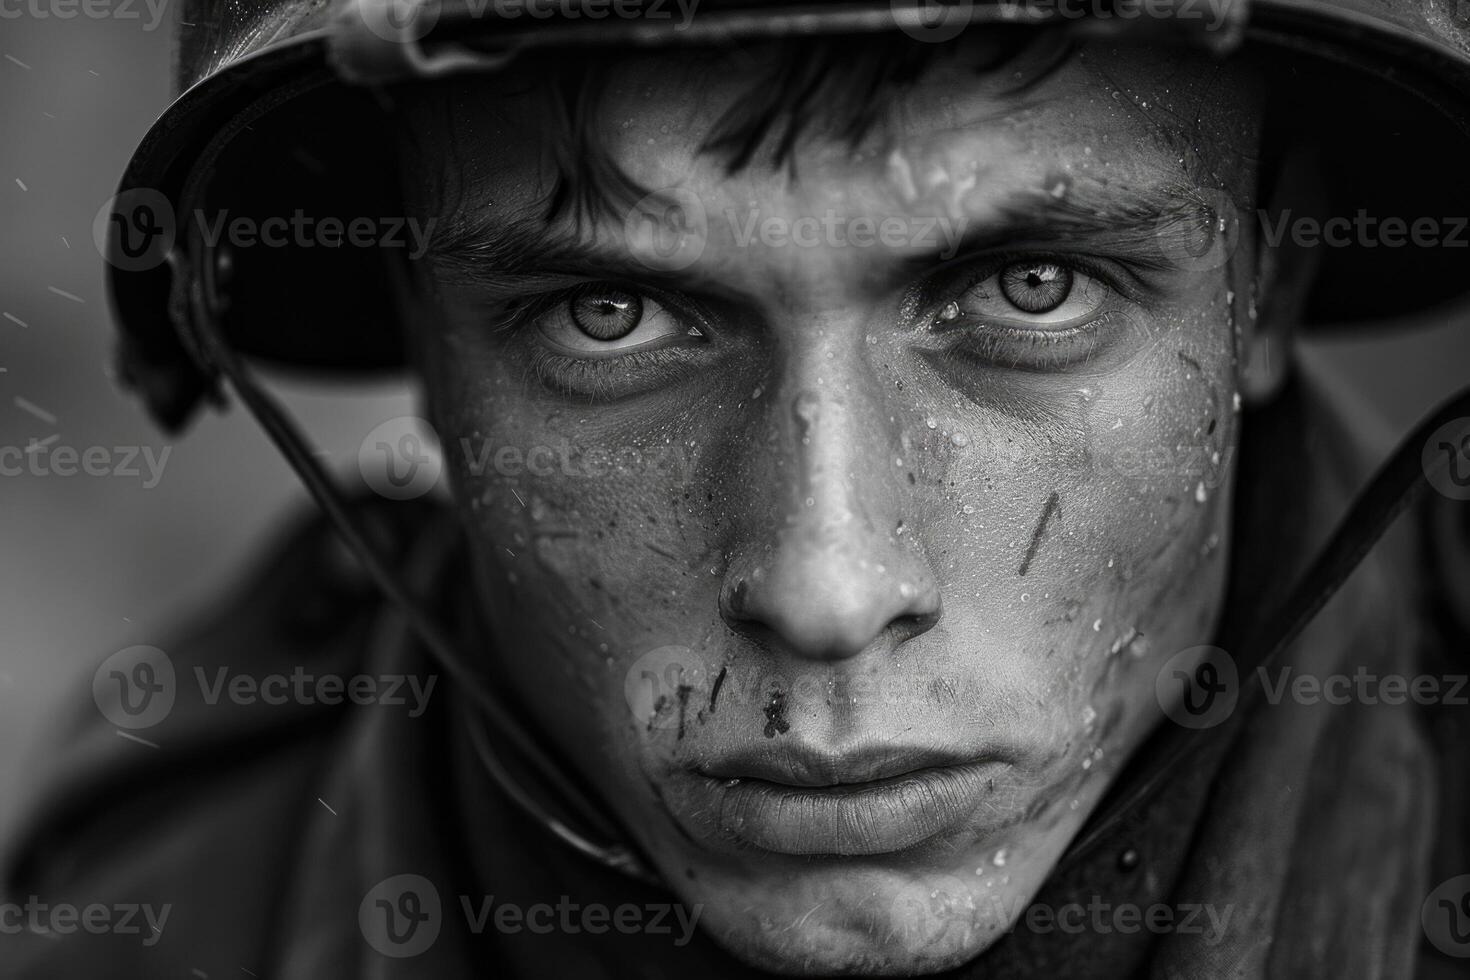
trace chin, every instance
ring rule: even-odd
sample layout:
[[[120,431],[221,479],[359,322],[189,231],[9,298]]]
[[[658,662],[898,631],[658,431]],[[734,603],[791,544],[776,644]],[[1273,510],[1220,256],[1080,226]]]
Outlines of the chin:
[[[714,894],[684,894],[683,901],[703,904],[702,925],[720,945],[747,964],[772,973],[795,976],[923,976],[950,970],[981,955],[1010,928],[1008,908],[1025,909],[1027,897],[1017,894],[1000,894],[946,872],[915,874],[897,871],[855,872],[849,870],[830,875],[779,874],[767,885]]]

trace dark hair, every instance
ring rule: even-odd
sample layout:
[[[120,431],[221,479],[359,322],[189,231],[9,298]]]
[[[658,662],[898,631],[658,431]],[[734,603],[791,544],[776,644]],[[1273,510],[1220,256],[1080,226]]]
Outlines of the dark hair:
[[[758,162],[795,173],[795,146],[803,134],[818,129],[855,147],[880,121],[888,98],[919,78],[936,60],[957,55],[958,43],[927,43],[894,34],[787,39],[767,45],[758,55],[746,48],[721,51],[715,66],[747,65],[760,71],[745,94],[714,125],[699,150],[722,158],[728,173],[736,173]],[[613,214],[646,192],[619,169],[596,132],[598,103],[616,59],[608,58],[556,71],[549,95],[547,136],[558,177],[548,200],[548,219],[568,214],[578,223],[599,213]],[[988,41],[969,66],[977,75],[1013,69],[1007,92],[1023,92],[1050,75],[1072,55],[1077,43],[1061,31],[1003,25],[986,33]]]

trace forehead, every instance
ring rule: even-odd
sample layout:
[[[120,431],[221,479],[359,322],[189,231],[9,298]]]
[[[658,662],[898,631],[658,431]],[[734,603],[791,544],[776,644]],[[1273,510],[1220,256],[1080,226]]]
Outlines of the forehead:
[[[799,135],[788,160],[777,163],[773,152],[788,120],[776,118],[749,164],[732,169],[729,151],[708,145],[726,122],[747,110],[792,51],[779,46],[721,54],[702,52],[663,53],[622,60],[576,94],[534,75],[511,81],[475,81],[438,91],[432,112],[415,113],[415,175],[431,174],[440,191],[432,203],[446,233],[479,234],[501,222],[539,220],[568,170],[603,184],[615,173],[642,192],[679,188],[696,194],[715,217],[758,210],[765,215],[940,215],[972,227],[999,221],[1013,201],[1042,191],[1072,194],[1081,208],[1141,191],[1157,199],[1186,196],[1191,188],[1221,188],[1240,198],[1248,191],[1260,111],[1254,75],[1245,67],[1181,49],[1160,47],[1088,47],[1049,61],[1022,54],[996,63],[994,39],[962,43],[937,53],[912,83],[884,86],[870,101],[872,122],[857,141],[833,131],[845,93],[821,87],[802,108]],[[566,135],[579,127],[599,155],[602,169],[568,158]]]

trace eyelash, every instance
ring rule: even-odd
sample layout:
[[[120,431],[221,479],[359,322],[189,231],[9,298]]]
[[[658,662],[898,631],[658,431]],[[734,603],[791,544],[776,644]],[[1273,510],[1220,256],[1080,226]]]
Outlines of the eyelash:
[[[609,370],[609,360],[573,357],[555,352],[537,344],[532,350],[529,371],[544,384],[564,396],[584,395],[591,401],[613,400],[621,393],[615,383],[617,376]],[[614,359],[621,373],[629,371],[646,371],[659,372],[669,381],[695,375],[694,366],[679,347],[667,347],[628,352]]]
[[[1102,263],[1084,256],[1072,254],[1050,253],[1042,251],[1011,251],[1002,253],[988,253],[982,257],[959,257],[946,265],[960,270],[978,261],[983,263],[965,279],[964,284],[957,290],[947,290],[954,294],[947,296],[940,303],[954,299],[997,274],[1011,264],[1021,262],[1052,262],[1085,274],[1103,283],[1110,291],[1131,299],[1137,299],[1134,288],[1123,286],[1116,270],[1108,268]],[[945,274],[945,266],[931,274],[923,288],[933,289],[933,283]],[[928,305],[939,305],[931,299]]]
[[[1124,316],[1119,310],[1100,312],[1085,322],[1065,329],[1033,329],[971,316],[968,323],[984,329],[941,331],[956,335],[955,341],[934,352],[943,360],[1038,371],[1057,369],[1091,357],[1098,347],[1101,331]],[[670,347],[631,351],[605,360],[568,356],[535,344],[531,350],[528,371],[542,383],[566,396],[583,395],[594,401],[618,397],[618,377],[653,372],[672,382],[696,374],[686,348]],[[1046,261],[1059,263],[1099,280],[1110,292],[1132,299],[1133,289],[1121,286],[1115,271],[1083,256],[1032,251],[1011,251],[953,260],[947,267],[964,275],[948,277],[950,285],[936,289],[936,283],[946,278],[944,266],[914,288],[926,298],[907,307],[921,309],[934,334],[933,311],[992,277],[1014,261]],[[695,312],[687,300],[638,284],[609,280],[581,283],[540,293],[513,305],[490,328],[499,334],[527,330],[540,315],[590,290],[616,288],[651,297],[682,316],[692,316],[708,333],[708,318]],[[614,362],[620,370],[615,373],[608,369]],[[1031,354],[1028,363],[1022,363],[1025,353]]]
[[[963,338],[936,352],[945,361],[972,362],[988,367],[998,366],[1018,370],[1044,371],[1059,370],[1080,360],[1087,360],[1099,347],[1103,330],[1126,316],[1121,311],[1111,310],[1098,314],[1082,324],[1062,330],[1023,329],[999,324],[988,324],[982,331],[966,331]],[[1022,346],[1034,359],[1023,364],[1016,355],[1018,346]],[[1054,356],[1046,359],[1048,351]]]

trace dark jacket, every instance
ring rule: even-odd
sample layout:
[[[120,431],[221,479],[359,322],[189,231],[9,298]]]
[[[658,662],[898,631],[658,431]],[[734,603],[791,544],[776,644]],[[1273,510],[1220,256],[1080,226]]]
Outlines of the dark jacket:
[[[77,687],[86,707],[46,766],[54,774],[8,853],[4,899],[171,909],[160,934],[126,932],[0,935],[0,976],[265,978],[526,976],[715,978],[753,976],[700,933],[689,939],[672,913],[664,933],[504,930],[481,917],[487,895],[497,903],[662,904],[668,896],[588,863],[529,824],[495,790],[462,738],[462,706],[447,685],[434,691],[421,718],[390,706],[210,702],[201,694],[226,674],[438,675],[437,669],[320,519],[298,523],[221,610],[165,648],[181,679],[176,702],[163,722],[123,736]],[[1467,853],[1466,707],[1395,708],[1357,703],[1329,708],[1276,705],[1222,732],[1223,746],[1109,835],[1092,856],[1055,875],[1038,898],[1054,906],[1101,893],[1115,904],[1191,900],[1232,911],[1223,942],[1195,934],[1037,934],[1021,926],[957,976],[1127,977],[1436,977],[1470,963],[1443,955],[1425,941],[1420,908],[1437,883],[1470,871]],[[1436,497],[1377,550],[1292,651],[1297,672],[1465,673],[1466,577],[1467,509]],[[1248,418],[1237,497],[1235,562],[1225,631],[1263,615],[1330,529],[1363,474],[1333,413],[1295,387],[1268,418]],[[404,873],[420,876],[438,898],[437,935],[423,952],[399,959],[374,949],[375,885]],[[458,580],[453,558],[423,557],[424,529],[444,518],[433,505],[362,501],[407,566],[426,560],[442,583]]]

